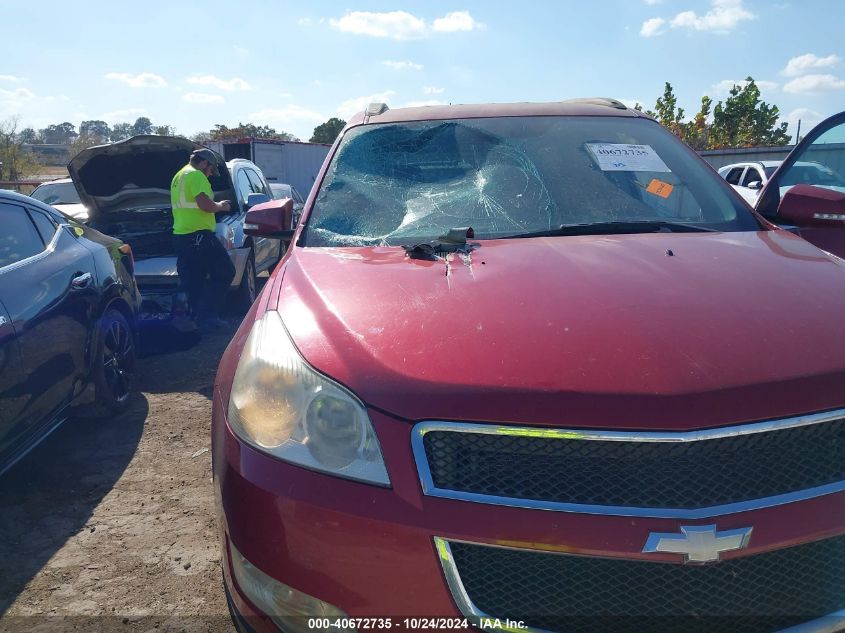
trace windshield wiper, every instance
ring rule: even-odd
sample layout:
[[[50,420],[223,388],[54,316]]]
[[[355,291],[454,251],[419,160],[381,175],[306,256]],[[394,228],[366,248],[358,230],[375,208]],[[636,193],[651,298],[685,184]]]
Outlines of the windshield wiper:
[[[569,235],[599,235],[674,232],[715,232],[719,230],[703,226],[658,220],[650,220],[648,221],[618,221],[570,224],[564,224],[555,229],[504,236],[496,239],[543,237]]]

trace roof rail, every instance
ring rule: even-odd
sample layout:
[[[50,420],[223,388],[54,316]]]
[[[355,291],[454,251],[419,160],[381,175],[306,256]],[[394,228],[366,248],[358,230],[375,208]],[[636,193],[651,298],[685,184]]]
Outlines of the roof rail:
[[[364,122],[366,124],[371,116],[377,116],[384,113],[389,109],[386,103],[380,102],[373,102],[368,105],[365,111]]]
[[[580,98],[565,100],[564,103],[580,103],[596,105],[600,105],[622,110],[627,110],[628,108],[625,104],[618,100],[612,98],[600,97],[594,97],[590,98]]]

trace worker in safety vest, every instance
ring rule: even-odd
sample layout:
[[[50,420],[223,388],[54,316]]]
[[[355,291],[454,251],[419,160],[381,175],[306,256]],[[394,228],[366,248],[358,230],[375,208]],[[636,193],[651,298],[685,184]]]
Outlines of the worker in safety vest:
[[[215,329],[228,327],[228,323],[220,318],[220,309],[235,273],[235,269],[225,248],[215,234],[216,212],[229,212],[231,207],[229,200],[215,203],[209,177],[217,175],[216,156],[210,149],[201,148],[192,153],[188,164],[175,174],[171,184],[171,196],[174,242],[177,255],[177,270],[183,289],[187,297],[191,314],[203,329]]]

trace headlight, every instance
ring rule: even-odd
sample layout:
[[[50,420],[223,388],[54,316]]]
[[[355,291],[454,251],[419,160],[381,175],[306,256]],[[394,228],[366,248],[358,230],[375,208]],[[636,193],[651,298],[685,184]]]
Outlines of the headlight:
[[[230,427],[240,439],[259,450],[291,463],[339,476],[385,486],[390,484],[379,444],[365,408],[351,392],[316,372],[301,357],[287,334],[278,311],[268,311],[255,324],[245,344],[233,382],[228,413]]]

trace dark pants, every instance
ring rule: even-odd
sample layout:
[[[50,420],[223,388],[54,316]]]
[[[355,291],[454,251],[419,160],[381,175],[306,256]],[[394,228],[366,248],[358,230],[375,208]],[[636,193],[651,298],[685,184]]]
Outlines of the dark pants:
[[[182,288],[186,295],[191,315],[199,321],[219,316],[224,299],[235,274],[235,269],[225,248],[212,231],[205,230],[183,235],[173,235],[177,258],[177,268]]]

